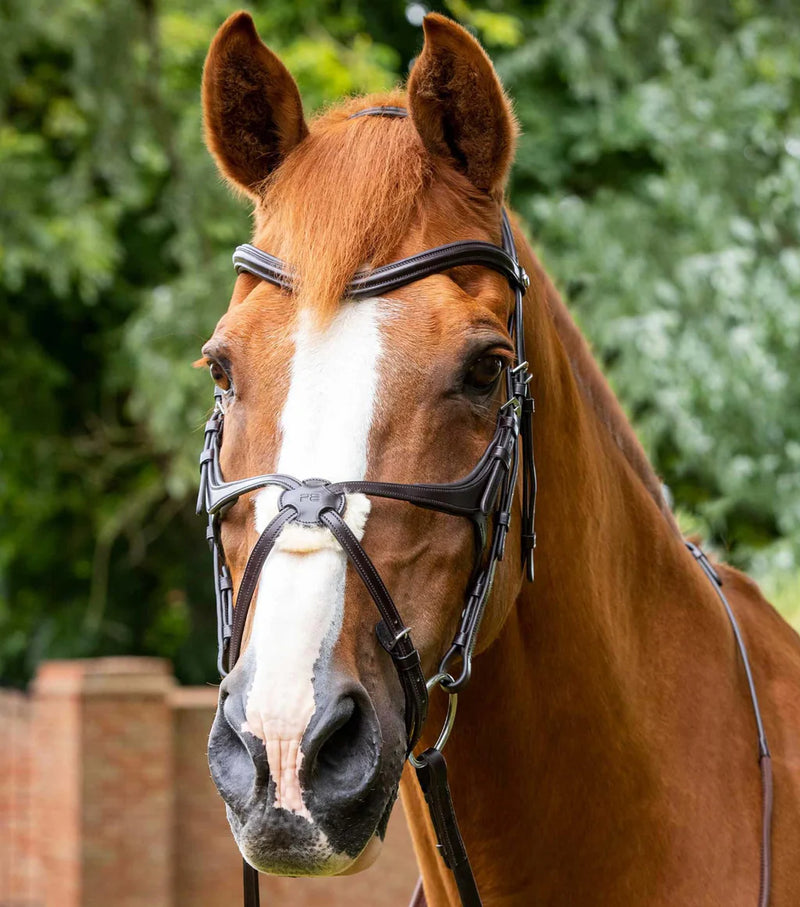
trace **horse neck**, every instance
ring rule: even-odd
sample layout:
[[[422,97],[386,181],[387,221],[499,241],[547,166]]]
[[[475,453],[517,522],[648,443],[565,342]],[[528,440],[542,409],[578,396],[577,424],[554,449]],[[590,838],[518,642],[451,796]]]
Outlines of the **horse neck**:
[[[526,312],[526,338],[536,402],[534,433],[539,486],[535,583],[525,583],[497,639],[475,660],[472,683],[460,698],[458,719],[447,750],[451,786],[465,841],[486,903],[522,903],[520,897],[558,898],[573,859],[582,863],[569,892],[575,903],[602,902],[597,886],[610,877],[630,881],[637,861],[654,872],[665,844],[657,829],[666,821],[661,795],[663,775],[681,773],[688,730],[697,735],[721,733],[713,713],[702,730],[682,728],[680,717],[668,711],[676,686],[686,679],[690,696],[730,677],[730,634],[711,590],[686,551],[674,522],[659,499],[660,486],[550,282],[523,246],[523,264],[539,277],[540,300]],[[458,903],[449,877],[435,852],[423,802],[407,777],[403,794],[431,905]],[[428,724],[431,737],[437,732],[441,703],[434,702]]]

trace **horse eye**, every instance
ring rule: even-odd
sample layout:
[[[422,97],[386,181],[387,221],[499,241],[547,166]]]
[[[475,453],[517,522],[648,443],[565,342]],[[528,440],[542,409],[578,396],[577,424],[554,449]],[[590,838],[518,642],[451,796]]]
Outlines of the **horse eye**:
[[[488,355],[480,358],[471,365],[465,376],[465,386],[469,389],[481,392],[486,392],[494,386],[504,367],[504,362],[501,357]]]
[[[212,378],[216,384],[224,390],[229,390],[231,385],[230,379],[227,373],[218,362],[212,360],[209,364],[209,370]]]

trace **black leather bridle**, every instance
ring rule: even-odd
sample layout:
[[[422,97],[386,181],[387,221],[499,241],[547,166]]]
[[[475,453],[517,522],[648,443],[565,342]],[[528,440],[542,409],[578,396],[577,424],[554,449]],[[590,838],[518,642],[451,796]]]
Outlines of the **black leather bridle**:
[[[208,513],[207,537],[213,557],[218,621],[218,669],[224,678],[239,657],[247,616],[262,568],[283,527],[290,522],[327,527],[336,538],[373,599],[381,617],[376,629],[377,639],[393,660],[404,694],[408,751],[427,798],[445,862],[453,871],[465,906],[481,904],[453,811],[441,751],[452,726],[457,694],[470,680],[474,647],[498,562],[503,558],[520,466],[522,460],[522,556],[529,581],[533,579],[534,532],[536,481],[531,425],[534,405],[528,386],[530,379],[525,353],[522,300],[530,281],[519,263],[510,223],[502,210],[502,247],[482,241],[461,241],[441,246],[355,276],[346,289],[346,298],[356,300],[379,295],[462,265],[485,266],[505,276],[515,296],[507,327],[515,346],[516,362],[505,370],[506,400],[499,409],[494,437],[473,470],[461,480],[445,484],[404,484],[361,481],[330,483],[321,479],[271,474],[225,482],[219,464],[226,396],[233,392],[215,388],[215,409],[206,424],[197,509]],[[456,635],[435,676],[426,682],[411,636],[375,566],[345,521],[346,495],[355,493],[394,499],[424,508],[469,518],[474,526],[476,545],[475,564]],[[262,532],[248,558],[233,608],[233,587],[220,536],[220,525],[225,513],[242,495],[270,485],[282,488],[278,512]],[[287,291],[292,289],[291,267],[251,245],[237,247],[233,259],[237,273],[246,272]],[[412,753],[426,719],[429,690],[438,685],[449,695],[448,720],[436,746],[415,757]],[[246,907],[257,904],[258,888],[254,870],[245,863]],[[406,116],[401,108],[374,108],[357,115]]]
[[[482,241],[461,241],[444,245],[356,275],[346,288],[346,298],[353,300],[374,297],[451,268],[467,265],[488,267],[506,278],[515,296],[507,327],[515,346],[515,363],[505,369],[506,400],[499,409],[494,437],[473,470],[461,480],[444,484],[405,484],[363,481],[328,482],[321,479],[268,474],[226,482],[219,463],[226,400],[234,391],[215,388],[215,407],[205,427],[197,511],[208,513],[207,538],[213,558],[218,628],[218,670],[224,678],[239,658],[247,617],[261,570],[283,527],[290,523],[325,527],[332,533],[360,577],[381,615],[375,631],[379,642],[392,659],[404,693],[408,759],[413,763],[429,808],[442,857],[453,875],[464,907],[480,907],[481,901],[456,820],[442,751],[453,725],[458,692],[469,683],[475,644],[498,562],[503,559],[521,460],[522,470],[522,562],[529,582],[534,576],[536,479],[532,432],[533,400],[528,387],[531,378],[525,356],[523,299],[530,280],[519,262],[508,216],[501,210],[502,247]],[[392,499],[470,519],[475,530],[475,562],[457,632],[435,675],[426,682],[412,637],[374,565],[345,520],[346,495],[355,493]],[[277,513],[260,535],[246,562],[234,609],[232,581],[221,540],[220,527],[225,514],[241,496],[267,486],[281,487]],[[725,605],[745,667],[758,729],[764,803],[760,907],[769,901],[769,825],[771,810],[771,772],[769,754],[744,643],[718,577],[700,549],[686,543]],[[293,280],[288,264],[247,243],[234,250],[234,267],[291,293]],[[417,757],[412,753],[426,720],[429,692],[439,685],[449,696],[447,718],[437,743]],[[258,872],[244,861],[244,907],[259,907]],[[406,117],[404,108],[380,107],[362,110],[352,116]]]

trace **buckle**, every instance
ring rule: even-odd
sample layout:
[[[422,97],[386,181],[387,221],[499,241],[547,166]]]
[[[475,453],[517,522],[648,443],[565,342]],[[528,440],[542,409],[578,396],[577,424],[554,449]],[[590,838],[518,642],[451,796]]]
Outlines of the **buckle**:
[[[499,562],[504,560],[507,536],[509,529],[509,523],[502,523],[498,522],[495,526],[495,535],[497,539],[497,549],[496,560]]]
[[[500,408],[498,412],[499,416],[505,415],[507,411],[511,410],[517,418],[517,424],[519,421],[519,417],[522,411],[522,403],[520,398],[517,394],[513,394]]]
[[[707,556],[700,547],[688,540],[684,540],[685,545],[690,552],[713,581],[719,587],[723,586],[721,578],[709,560]]]

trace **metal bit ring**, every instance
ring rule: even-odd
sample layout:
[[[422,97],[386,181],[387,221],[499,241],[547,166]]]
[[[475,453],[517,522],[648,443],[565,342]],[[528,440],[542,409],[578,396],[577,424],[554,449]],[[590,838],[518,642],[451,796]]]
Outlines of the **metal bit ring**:
[[[433,748],[441,752],[448,740],[454,725],[457,707],[458,694],[448,691],[443,683],[455,683],[455,679],[449,673],[439,672],[430,678],[426,683],[428,696],[436,686],[441,686],[448,696],[448,707],[443,727]],[[412,752],[408,757],[408,761],[416,768],[421,768],[425,763],[417,759]]]

